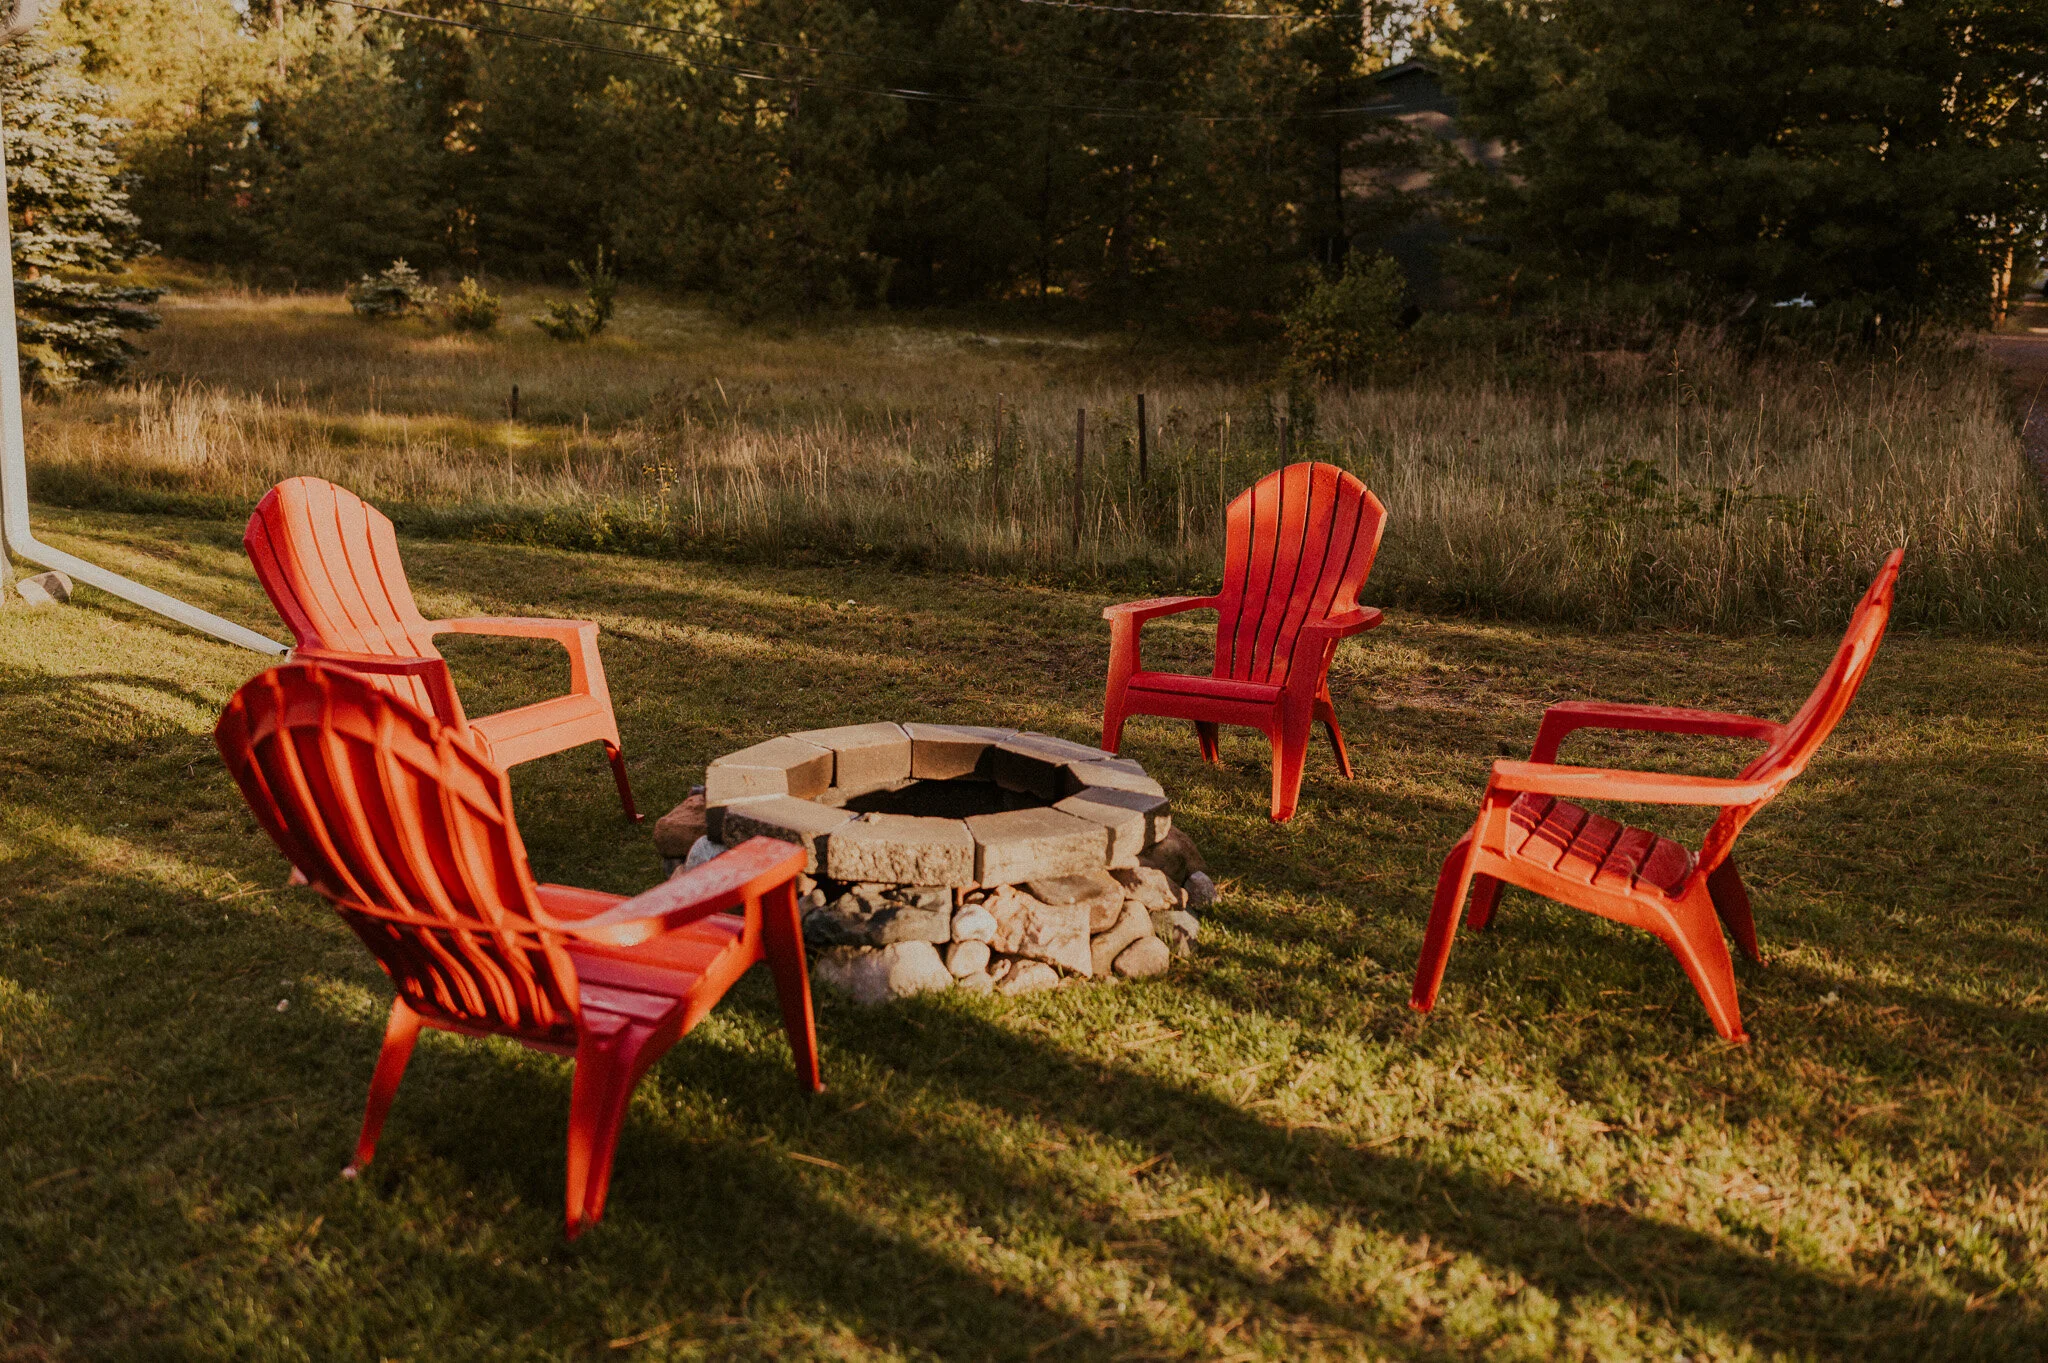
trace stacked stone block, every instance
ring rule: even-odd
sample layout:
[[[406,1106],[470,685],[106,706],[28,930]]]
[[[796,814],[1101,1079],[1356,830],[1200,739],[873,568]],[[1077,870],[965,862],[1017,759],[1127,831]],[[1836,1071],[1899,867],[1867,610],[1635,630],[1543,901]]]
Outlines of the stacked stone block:
[[[1136,762],[1050,735],[974,726],[877,723],[811,730],[781,736],[717,759],[707,768],[704,789],[657,826],[665,857],[682,857],[681,837],[703,828],[692,861],[759,835],[804,848],[803,919],[816,981],[866,1001],[946,988],[1021,994],[1075,980],[1154,976],[1191,949],[1200,926],[1191,909],[1213,899],[1213,888],[1190,841],[1174,830],[1166,792]],[[915,783],[947,783],[939,798],[972,782],[973,806],[994,812],[914,815],[873,808]]]

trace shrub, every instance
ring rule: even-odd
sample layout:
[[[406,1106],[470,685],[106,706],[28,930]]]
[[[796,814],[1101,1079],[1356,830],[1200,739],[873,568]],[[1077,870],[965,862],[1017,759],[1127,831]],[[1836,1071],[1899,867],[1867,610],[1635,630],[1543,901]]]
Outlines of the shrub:
[[[465,277],[456,291],[441,304],[441,314],[451,327],[459,331],[486,332],[496,328],[502,309],[501,298],[487,291],[474,277]]]
[[[1363,379],[1398,348],[1402,340],[1399,324],[1406,288],[1405,277],[1397,261],[1384,253],[1349,255],[1342,273],[1336,280],[1320,279],[1284,319],[1290,367],[1300,373],[1341,384]]]
[[[592,267],[587,270],[580,262],[570,261],[570,268],[585,291],[586,301],[581,304],[548,300],[543,302],[543,312],[532,317],[533,323],[553,339],[566,342],[587,340],[602,332],[613,315],[618,284],[617,275],[608,263],[605,250],[601,245],[596,250]]]
[[[401,317],[411,312],[424,312],[433,304],[438,290],[423,283],[417,271],[401,258],[376,276],[365,275],[345,289],[345,296],[356,316],[376,320]]]

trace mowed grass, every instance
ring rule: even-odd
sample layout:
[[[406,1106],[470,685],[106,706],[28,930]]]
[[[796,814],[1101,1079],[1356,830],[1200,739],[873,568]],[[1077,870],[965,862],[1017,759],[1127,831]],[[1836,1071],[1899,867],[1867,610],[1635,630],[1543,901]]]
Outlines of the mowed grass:
[[[415,533],[734,561],[882,562],[1068,586],[1119,583],[1134,594],[1219,570],[1224,505],[1285,457],[1330,460],[1360,475],[1387,505],[1393,526],[1374,576],[1390,604],[1622,629],[1647,624],[1814,633],[1838,627],[1869,562],[1906,543],[1917,567],[1901,587],[1900,618],[1919,625],[2048,636],[2048,525],[1996,367],[1974,348],[1926,342],[1901,355],[1744,354],[1724,338],[1692,332],[1605,351],[1479,319],[1430,319],[1387,370],[1363,388],[1283,391],[1274,351],[955,317],[863,318],[791,328],[740,328],[687,301],[629,292],[614,330],[583,346],[551,343],[524,321],[542,295],[514,294],[499,332],[459,335],[432,321],[361,322],[337,295],[265,295],[204,288],[172,296],[132,384],[36,404],[29,415],[34,494],[45,503],[105,509],[239,515],[280,478],[313,473],[353,487]],[[1087,438],[1076,514],[1076,421],[1085,409]],[[1147,396],[1144,477],[1140,479],[1137,395]]]
[[[1771,965],[1737,966],[1752,1046],[1720,1044],[1672,959],[1650,938],[1510,892],[1497,929],[1459,939],[1440,1009],[1425,1020],[1404,1006],[1438,859],[1469,820],[1491,757],[1525,753],[1546,702],[1587,695],[1788,715],[1826,662],[1826,641],[1509,626],[1401,612],[1341,654],[1333,682],[1360,778],[1313,757],[1298,819],[1269,825],[1262,746],[1233,733],[1212,770],[1181,725],[1135,721],[1126,748],[1159,776],[1226,889],[1195,960],[1162,980],[1010,999],[938,997],[867,1009],[820,999],[826,1095],[799,1097],[765,978],[749,978],[642,1083],[623,1138],[608,1221],[571,1247],[559,1233],[569,1064],[502,1045],[431,1035],[422,1043],[369,1174],[342,1181],[390,993],[370,958],[256,831],[209,743],[217,710],[260,662],[87,592],[74,607],[0,616],[0,1358],[499,1359],[2018,1359],[2048,1353],[2048,983],[2040,812],[2048,803],[2048,654],[2039,645],[1895,632],[1836,738],[1740,843]],[[794,726],[888,718],[1002,722],[1088,739],[1098,718],[1104,595],[853,566],[754,568],[410,540],[406,559],[428,613],[538,613],[596,618],[643,805],[666,809],[716,753]],[[626,893],[660,875],[647,830],[623,824],[594,750],[521,766],[513,782],[537,874]],[[271,623],[229,523],[50,513],[44,535],[248,623]],[[544,647],[460,639],[456,675],[477,713],[548,694],[566,670]],[[1728,772],[1746,747],[1577,737],[1566,759]],[[1159,661],[1198,661],[1201,623],[1158,628]]]

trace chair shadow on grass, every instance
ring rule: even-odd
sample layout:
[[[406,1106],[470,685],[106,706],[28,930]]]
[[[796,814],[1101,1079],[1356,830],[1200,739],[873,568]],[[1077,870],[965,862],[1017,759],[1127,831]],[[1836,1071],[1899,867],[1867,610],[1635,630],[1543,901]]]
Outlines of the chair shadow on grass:
[[[85,688],[101,685],[131,688],[140,692],[153,692],[206,713],[219,709],[220,699],[162,677],[107,671],[54,674],[13,666],[0,666],[0,699],[31,698],[47,701],[50,706],[36,717],[38,725],[49,725],[53,719],[81,732],[75,737],[83,738],[89,725],[111,721],[130,723],[155,718],[134,704],[88,692]],[[51,734],[50,743],[60,743],[73,736]]]
[[[628,1120],[608,1222],[572,1247],[562,1245],[560,1215],[569,1066],[505,1046],[447,1038],[420,1048],[376,1160],[359,1184],[341,1181],[381,1028],[316,1005],[274,1012],[266,978],[348,945],[346,931],[308,891],[292,891],[283,914],[246,913],[217,931],[236,948],[209,982],[197,967],[220,952],[193,932],[138,941],[68,915],[43,920],[40,944],[69,958],[91,944],[153,965],[111,1012],[70,993],[62,966],[27,960],[3,972],[79,1025],[54,1028],[39,1053],[43,1097],[11,1114],[9,1135],[17,1159],[86,1176],[10,1188],[0,1199],[19,1235],[0,1261],[22,1315],[20,1337],[133,1349],[206,1336],[217,1295],[310,1305],[337,1291],[355,1302],[354,1271],[380,1273],[399,1263],[428,1293],[383,1291],[336,1317],[336,1348],[364,1327],[444,1350],[454,1329],[481,1343],[537,1334],[571,1350],[604,1346],[607,1307],[714,1316],[710,1330],[847,1332],[950,1356],[1109,1358],[1081,1322],[1023,1289],[1007,1290],[928,1245],[872,1223],[805,1186],[805,1166],[741,1137],[693,1141],[670,1125]],[[746,1011],[766,1019],[768,1064],[687,1039],[647,1085],[682,1082],[735,1111],[747,1136],[765,1126],[790,1140],[818,1111],[800,1096],[781,1046],[770,987],[755,977]],[[157,921],[182,897],[141,876],[108,875],[49,846],[36,849],[42,879],[103,884],[109,911],[133,925]],[[256,1251],[277,1225],[303,1226],[319,1215],[348,1274],[321,1271],[288,1286],[294,1262]],[[265,1310],[276,1330],[319,1356],[322,1326]],[[467,1191],[511,1186],[524,1210],[498,1210],[445,1192],[447,1182]],[[199,1187],[225,1212],[187,1218],[161,1189]],[[117,1089],[65,1083],[71,1072],[116,1071],[138,1077]],[[504,1222],[496,1259],[476,1249],[476,1220]],[[101,1240],[167,1247],[167,1262],[143,1262]],[[389,997],[367,957],[343,980]],[[147,1312],[113,1321],[109,1309],[140,1291],[154,1300]],[[731,1313],[749,1295],[783,1310],[756,1322]],[[117,1021],[141,1010],[160,1018],[154,1029]],[[190,983],[211,983],[203,1003],[184,999]],[[177,1027],[181,1045],[166,1052],[162,1026]],[[537,1292],[536,1264],[559,1267]]]
[[[1547,1195],[1527,1186],[1392,1153],[1354,1149],[1323,1131],[1277,1127],[1215,1097],[1136,1069],[1087,1059],[1010,1031],[964,1008],[919,1009],[923,1032],[905,1025],[909,1012],[856,1028],[836,1027],[835,1046],[913,1076],[949,1099],[1171,1153],[1178,1168],[1218,1183],[1237,1182],[1330,1215],[1354,1217],[1380,1231],[1451,1248],[1524,1278],[1566,1304],[1585,1291],[1621,1296],[1652,1317],[1719,1330],[1739,1339],[1766,1337],[1825,1349],[1831,1341],[1860,1339],[1870,1357],[1924,1358],[1942,1340],[1950,1357],[2013,1357],[2022,1340],[2048,1347],[2048,1334],[2038,1322],[1973,1313],[1933,1295],[1849,1282],[1830,1274],[1744,1250],[1712,1236],[1600,1204]],[[1247,1267],[1181,1236],[1168,1264],[1221,1279],[1335,1328],[1372,1332],[1377,1324],[1368,1309],[1329,1298],[1307,1283],[1263,1281]],[[1003,1193],[1044,1204],[1049,1190],[998,1162],[955,1147],[947,1154],[967,1166],[934,1194],[1000,1203]],[[887,1112],[869,1108],[856,1115],[860,1138],[848,1148],[918,1139],[914,1130],[891,1130]],[[1069,1239],[1107,1239],[1106,1228],[1142,1236],[1143,1226],[1070,1216]],[[921,1057],[940,1045],[976,1056],[972,1067],[931,1068]]]
[[[956,1102],[1171,1153],[1181,1170],[1411,1240],[1423,1238],[1525,1278],[1568,1305],[1579,1297],[1619,1296],[1653,1319],[1825,1351],[1855,1339],[1870,1358],[2019,1357],[2044,1347],[2039,1325],[2002,1297],[1977,1312],[1912,1289],[1861,1284],[1644,1216],[1399,1153],[1354,1150],[1327,1132],[1284,1129],[1182,1082],[1077,1055],[965,1007],[911,1004],[859,1016],[833,1009],[823,1033],[828,1083],[837,1057],[885,1066]],[[759,1280],[763,1294],[818,1308],[834,1323],[905,1347],[959,1354],[1092,1358],[1168,1344],[1128,1317],[1114,1336],[852,1211],[801,1165],[735,1137],[694,1143],[668,1124],[628,1121],[609,1222],[568,1254],[574,1264],[623,1296],[654,1293],[659,1271],[733,1287]],[[773,1042],[762,1059],[696,1038],[684,1041],[648,1082],[711,1092],[742,1118],[873,1179],[992,1220],[1022,1204],[1072,1246],[1133,1237],[1156,1241],[1155,1262],[1200,1298],[1211,1284],[1338,1332],[1383,1339],[1390,1350],[1426,1357],[1464,1357],[1465,1345],[1416,1335],[1304,1277],[1269,1277],[1174,1222],[1136,1222],[1098,1204],[1088,1190],[964,1142],[927,1155],[922,1133],[883,1102],[853,1112],[800,1104]],[[509,1177],[531,1208],[559,1208],[567,1070],[507,1063],[489,1046],[426,1049],[395,1110],[371,1191],[405,1180],[423,1149],[473,1185]],[[299,1089],[322,1113],[292,1139],[347,1154],[378,1029],[306,1008],[292,1015],[299,1042],[265,1062],[254,1038],[250,1080]],[[1438,847],[1414,858],[1419,872],[1384,881],[1387,909],[1360,946],[1396,977],[1411,966]],[[322,917],[332,940],[347,941],[321,905],[301,895],[282,919],[251,919],[240,953],[288,961],[305,948],[306,914]],[[423,1236],[406,1251],[435,1259],[449,1282],[523,1301],[532,1284]],[[1475,779],[1483,777],[1490,720],[1448,710],[1396,728],[1469,754]],[[1972,1034],[2035,1035],[2038,1018],[1900,989],[1901,1004],[1945,1010]],[[323,1206],[333,1184],[294,1184],[292,1171],[254,1167],[226,1175],[284,1205]],[[535,849],[571,841],[599,818],[552,800],[530,805]],[[1322,1020],[1328,994],[1285,980],[1257,994],[1263,1012]],[[1466,941],[1466,957],[1532,948],[1524,899],[1515,898],[1488,947]],[[1254,780],[1219,847],[1251,847],[1268,838]],[[1257,889],[1301,888],[1289,852],[1267,840],[1264,865],[1244,859]],[[1429,798],[1392,811],[1442,830],[1445,848],[1471,809]],[[160,886],[114,879],[106,888],[124,915],[146,918],[165,896]],[[724,1006],[773,1036],[771,993],[752,978]],[[213,702],[158,678],[36,679],[36,694],[91,679],[159,689],[192,705]],[[1627,963],[1678,977],[1662,948],[1647,940],[1622,948]],[[1216,975],[1200,968],[1159,987],[1204,990],[1243,1006]],[[192,1025],[261,1036],[253,1019],[193,1012]],[[1265,932],[1274,918],[1225,906],[1218,919],[1248,934]],[[534,1216],[532,1256],[548,1254],[558,1230],[553,1217]],[[1219,947],[1217,964],[1272,972],[1249,953]],[[544,1329],[553,1312],[536,1298],[523,1324]],[[1076,699],[1041,686],[1011,702]],[[927,1057],[959,1050],[972,1061],[936,1069]],[[876,1168],[873,1150],[903,1151],[900,1162]],[[484,1104],[462,1102],[459,1088],[490,1093]],[[1800,932],[1796,916],[1776,925],[1781,939]],[[76,1264],[89,1292],[97,1264]],[[306,1055],[321,1055],[307,1093]],[[275,861],[257,839],[249,860]],[[1856,1046],[1881,1048],[1876,1031]]]
[[[687,1038],[647,1082],[711,1093],[743,1123],[731,1134],[695,1141],[669,1123],[628,1121],[608,1223],[565,1254],[586,1291],[659,1314],[683,1304],[747,1329],[745,1319],[722,1314],[747,1289],[818,1326],[840,1326],[866,1341],[948,1356],[1103,1359],[1172,1344],[1129,1316],[1110,1333],[851,1210],[828,1190],[842,1175],[818,1175],[745,1137],[763,1126],[787,1145],[848,1165],[851,1179],[887,1184],[893,1202],[924,1200],[970,1226],[997,1224],[1018,1205],[1070,1246],[1147,1240],[1147,1271],[1167,1273],[1200,1301],[1221,1293],[1359,1342],[1377,1337],[1409,1357],[1466,1357],[1471,1342],[1431,1338],[1298,1276],[1274,1277],[1170,1222],[1139,1223],[1101,1204],[1097,1193],[965,1142],[932,1143],[884,1102],[849,1111],[801,1100],[771,1040],[763,1056]],[[827,1068],[859,1058],[906,1077],[944,1100],[1165,1152],[1183,1172],[1468,1255],[1526,1279],[1570,1308],[1581,1295],[1624,1298],[1649,1318],[1822,1350],[1856,1337],[1869,1358],[2012,1358],[2048,1343],[2035,1323],[1772,1260],[1692,1230],[1399,1154],[1354,1150],[1324,1132],[1278,1128],[1226,1102],[1135,1068],[1075,1056],[961,1007],[912,1004],[860,1014],[834,1008],[826,1029]],[[513,1061],[503,1048],[458,1042],[422,1050],[364,1193],[405,1204],[383,1250],[415,1260],[459,1297],[454,1313],[519,1306],[502,1329],[566,1335],[559,1304],[533,1292],[532,1260],[556,1244],[567,1067]],[[295,1015],[291,1048],[266,1063],[256,1038],[241,1082],[259,1092],[296,1085],[318,1113],[283,1139],[332,1154],[309,1164],[324,1171],[346,1156],[377,1028],[314,1009]],[[423,1153],[473,1187],[509,1182],[539,1215],[522,1213],[519,1262],[505,1270],[413,1218],[440,1214],[393,1187],[417,1179]],[[324,1210],[344,1236],[379,1231],[334,1206],[334,1185],[258,1168],[231,1173],[247,1205]],[[752,977],[725,1004],[767,1038],[776,1036],[772,991]],[[288,954],[304,934],[288,917],[253,922],[248,955]],[[99,1264],[75,1257],[71,1279],[89,1294]],[[257,1033],[264,1012],[205,1024]],[[971,1067],[931,1065],[934,1048],[968,1054]],[[324,1057],[311,1094],[298,1057]],[[875,1150],[901,1153],[878,1166]]]
[[[1870,1358],[2010,1357],[2048,1343],[2037,1323],[2013,1314],[1966,1310],[1927,1292],[1863,1284],[1611,1206],[1568,1199],[1427,1160],[1353,1149],[1324,1133],[1280,1129],[1214,1097],[1142,1072],[1078,1057],[961,1009],[913,1007],[856,1021],[844,1012],[829,1020],[825,1046],[901,1071],[958,1101],[1171,1152],[1181,1168],[1219,1183],[1240,1182],[1326,1214],[1367,1219],[1377,1230],[1457,1250],[1526,1279],[1569,1305],[1579,1295],[1621,1296],[1650,1318],[1821,1349],[1857,1338]],[[950,1145],[943,1160],[916,1159],[921,1133],[871,1105],[811,1148],[860,1168],[862,1151],[891,1147],[914,1153],[892,1172],[936,1202],[988,1209],[1024,1202],[1075,1245],[1132,1236],[1163,1242],[1155,1266],[1193,1281],[1208,1280],[1329,1329],[1374,1337],[1424,1356],[1460,1356],[1455,1344],[1430,1345],[1379,1319],[1369,1306],[1334,1298],[1308,1280],[1272,1279],[1172,1226],[1134,1222],[1092,1204],[1087,1193],[968,1145]],[[907,1345],[967,1341],[984,1350],[989,1337],[877,1303],[901,1288],[899,1268],[872,1269],[871,1262],[902,1264],[922,1251],[828,1205],[791,1194],[797,1182],[770,1158],[727,1150],[718,1157],[744,1160],[740,1201],[779,1208],[789,1235],[860,1248],[831,1256],[832,1305]],[[1123,1331],[1108,1339],[1054,1311],[1016,1323],[1014,1298],[1003,1294],[1002,1328],[1017,1331],[1018,1353],[1053,1340],[1067,1357],[1142,1346]],[[685,1044],[664,1067],[665,1078],[739,1095],[759,1077],[759,1062]],[[1392,921],[1377,924],[1368,949],[1397,977],[1409,963],[1427,901],[1426,883],[1391,889]],[[1917,990],[1878,988],[1908,1008],[1945,1012],[1971,1034],[2039,1028],[2038,1019]],[[1619,946],[1624,968],[1669,975],[1670,1029],[1685,1033],[1690,995],[1664,949],[1646,938]],[[634,1194],[613,1213],[645,1233],[675,1199],[694,1203],[702,1193],[660,1174],[656,1195]],[[644,1184],[646,1167],[686,1165],[659,1158],[670,1137],[640,1129],[622,1149],[622,1189]],[[1538,946],[1538,934],[1524,934],[1529,900],[1515,897],[1486,947],[1467,939],[1469,957]],[[1259,998],[1268,1012],[1317,1017],[1325,1000],[1301,981]],[[992,1293],[988,1282],[936,1257],[912,1276],[972,1296]],[[766,1255],[761,1267],[793,1293],[817,1292],[817,1282]],[[1425,801],[1402,814],[1442,819],[1447,844],[1464,812]],[[934,1072],[924,1060],[935,1048],[975,1055],[974,1068]],[[1877,1028],[1858,1028],[1852,1046],[1876,1057],[1887,1044]],[[766,1026],[765,1000],[740,992],[728,1006],[756,1009]],[[1214,990],[1209,972],[1193,971],[1186,987]],[[1799,931],[1796,916],[1780,923],[1781,935]],[[1402,900],[1414,899],[1412,923],[1401,916]],[[1990,1296],[1999,1283],[1964,1283]]]

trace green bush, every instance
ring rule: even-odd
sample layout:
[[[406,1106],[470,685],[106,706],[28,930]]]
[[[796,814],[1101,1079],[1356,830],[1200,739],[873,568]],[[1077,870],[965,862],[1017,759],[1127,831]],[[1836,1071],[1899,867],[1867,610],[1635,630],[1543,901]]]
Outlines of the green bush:
[[[1284,320],[1291,370],[1316,378],[1346,384],[1363,379],[1401,347],[1402,336],[1399,325],[1407,284],[1400,265],[1386,253],[1353,254],[1336,280],[1320,279]]]
[[[379,320],[400,317],[413,312],[425,312],[435,301],[437,290],[423,283],[417,271],[401,258],[376,276],[365,275],[345,289],[345,296],[355,315],[366,319]]]
[[[531,318],[532,322],[551,338],[562,342],[588,340],[603,331],[613,315],[618,282],[617,274],[608,263],[605,250],[601,245],[595,252],[593,265],[587,270],[580,262],[570,261],[570,268],[585,291],[586,301],[581,304],[548,300],[543,302],[543,311]]]
[[[473,277],[465,277],[455,292],[441,304],[441,313],[450,326],[459,331],[486,332],[495,328],[501,316],[502,306],[500,297],[489,292]]]

